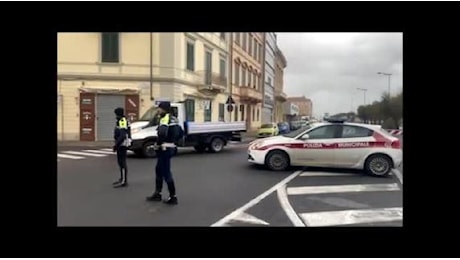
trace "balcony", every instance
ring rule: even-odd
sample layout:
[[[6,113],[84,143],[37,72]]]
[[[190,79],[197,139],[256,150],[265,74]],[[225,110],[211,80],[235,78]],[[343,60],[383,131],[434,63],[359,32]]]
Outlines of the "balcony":
[[[279,90],[275,89],[275,100],[283,102],[287,101],[287,95],[283,92]]]
[[[241,87],[239,87],[240,93],[240,97],[241,101],[251,103],[258,103],[262,102],[262,93],[251,87],[243,86]]]
[[[217,73],[206,71],[200,71],[196,72],[200,77],[200,79],[198,83],[198,90],[204,92],[215,94],[222,93],[227,89],[227,78],[224,77]]]

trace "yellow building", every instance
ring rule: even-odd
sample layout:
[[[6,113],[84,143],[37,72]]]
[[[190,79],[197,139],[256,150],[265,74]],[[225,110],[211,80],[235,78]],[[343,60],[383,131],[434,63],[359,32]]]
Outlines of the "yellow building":
[[[284,70],[287,65],[286,59],[283,54],[278,47],[275,52],[275,76],[274,80],[275,98],[275,118],[276,122],[280,122],[284,121],[283,103],[287,101],[287,96],[284,92]]]
[[[82,140],[86,141],[103,140],[111,140],[114,123],[113,109],[118,106],[124,107],[128,118],[134,121],[153,105],[154,100],[184,101],[188,111],[187,120],[199,122],[208,121],[228,120],[228,115],[225,111],[225,103],[229,94],[227,85],[228,71],[229,36],[224,33],[58,33],[58,140]]]
[[[233,33],[232,38],[232,54],[232,96],[235,102],[235,108],[232,114],[232,121],[246,121],[248,131],[253,131],[260,127],[261,123],[263,81],[264,47],[265,49],[264,38],[264,33]]]

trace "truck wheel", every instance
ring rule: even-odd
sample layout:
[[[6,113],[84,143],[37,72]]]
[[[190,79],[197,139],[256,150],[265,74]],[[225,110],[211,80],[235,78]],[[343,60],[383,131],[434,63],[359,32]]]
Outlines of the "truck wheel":
[[[144,157],[150,158],[154,158],[156,155],[155,148],[154,150],[155,144],[155,142],[153,141],[148,141],[144,143],[143,146],[142,152]]]
[[[290,165],[290,163],[289,156],[283,151],[279,151],[274,150],[276,151],[272,151],[267,155],[265,163],[267,167],[271,170],[276,171],[283,171],[287,169]]]
[[[216,137],[214,138],[213,138],[209,146],[209,150],[214,153],[217,153],[223,150],[224,146],[224,142],[221,138],[217,137]]]
[[[197,152],[201,153],[205,152],[206,148],[206,146],[204,145],[195,145],[194,148]]]

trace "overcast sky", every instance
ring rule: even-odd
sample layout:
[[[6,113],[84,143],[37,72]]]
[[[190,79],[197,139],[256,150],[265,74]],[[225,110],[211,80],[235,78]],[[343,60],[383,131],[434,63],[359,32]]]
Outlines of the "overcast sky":
[[[323,116],[326,111],[331,114],[343,112],[356,111],[357,107],[364,103],[364,92],[356,89],[361,88],[366,89],[366,103],[369,104],[376,100],[380,100],[382,93],[388,91],[388,77],[376,73],[381,72],[392,73],[391,80],[391,91],[392,95],[402,91],[402,33],[278,33],[278,45],[287,59],[287,66],[284,73],[284,92],[289,96],[300,96],[304,95],[313,101],[313,116]]]

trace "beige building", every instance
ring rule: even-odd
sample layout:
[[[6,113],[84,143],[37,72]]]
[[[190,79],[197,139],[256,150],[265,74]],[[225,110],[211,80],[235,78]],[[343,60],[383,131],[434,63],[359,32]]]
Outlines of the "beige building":
[[[229,116],[225,111],[225,103],[229,94],[227,64],[230,47],[228,34],[223,33],[58,33],[58,79],[57,83],[58,95],[58,140],[111,140],[114,123],[113,109],[118,106],[124,107],[129,120],[134,121],[153,105],[154,100],[184,101],[188,111],[187,120],[199,122],[208,121],[229,120]]]
[[[264,63],[263,59],[264,53],[264,33],[233,33],[232,46],[232,96],[235,102],[234,109],[232,116],[232,121],[246,121],[248,131],[253,131],[259,128],[261,124],[262,112],[263,75]]]
[[[299,110],[299,116],[308,116],[310,119],[312,116],[312,101],[304,96],[300,97],[289,97],[287,100],[292,103],[298,106]]]
[[[275,121],[280,122],[284,121],[284,114],[283,103],[287,101],[287,96],[284,92],[284,70],[287,66],[287,61],[280,49],[276,47],[275,56],[275,70],[274,85],[275,107],[274,111],[275,115]]]

